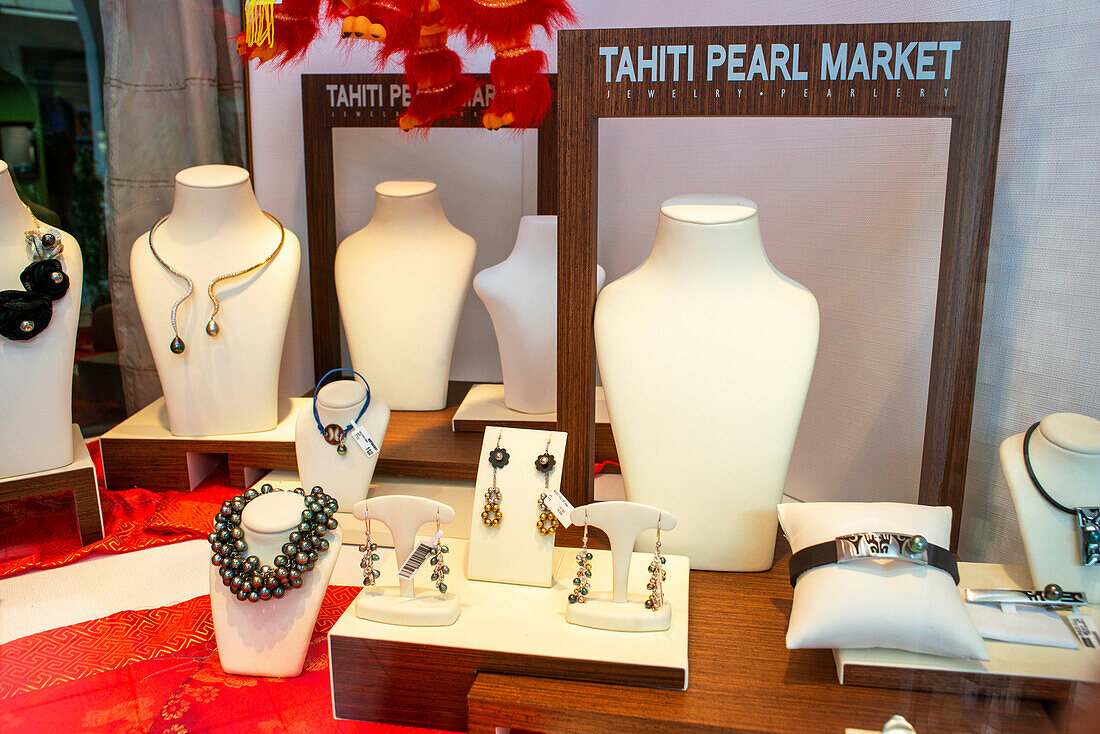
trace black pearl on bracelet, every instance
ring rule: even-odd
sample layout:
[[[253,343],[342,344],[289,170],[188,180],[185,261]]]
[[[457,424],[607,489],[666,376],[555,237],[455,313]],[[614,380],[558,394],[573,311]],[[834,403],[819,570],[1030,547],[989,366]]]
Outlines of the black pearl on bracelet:
[[[223,583],[240,600],[254,602],[282,598],[289,589],[302,587],[304,574],[313,569],[321,554],[329,550],[330,542],[322,536],[339,526],[333,515],[338,509],[338,501],[325,493],[321,487],[314,487],[308,495],[301,487],[292,491],[305,497],[306,506],[301,515],[301,521],[289,534],[280,554],[273,559],[270,565],[264,564],[254,555],[248,555],[243,531],[240,526],[242,513],[246,505],[258,496],[281,490],[265,483],[258,490],[253,488],[223,503],[215,516],[214,531],[207,536],[212,550],[211,564],[219,570]]]

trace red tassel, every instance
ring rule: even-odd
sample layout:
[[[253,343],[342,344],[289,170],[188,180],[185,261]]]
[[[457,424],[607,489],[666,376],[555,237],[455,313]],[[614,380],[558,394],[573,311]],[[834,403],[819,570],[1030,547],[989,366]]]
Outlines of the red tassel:
[[[575,24],[577,20],[575,13],[567,0],[527,0],[511,5],[496,4],[503,0],[446,0],[443,8],[448,26],[464,35],[471,46],[525,37],[533,27],[541,27],[548,33],[555,29]]]
[[[362,39],[378,42],[377,60],[380,65],[395,54],[409,52],[417,48],[423,19],[423,3],[419,0],[369,0],[365,2],[359,2],[339,16],[343,25],[341,33],[342,38],[350,41]],[[347,28],[343,18],[367,17],[373,25],[384,28],[385,37],[380,39],[367,35],[355,36]]]
[[[479,85],[477,80],[467,75],[461,75],[433,91],[416,91],[407,110],[400,119],[402,129],[407,129],[410,124],[419,129],[425,131],[436,121],[457,115],[473,94]]]
[[[490,72],[495,91],[495,95],[483,119],[484,126],[491,129],[504,125],[519,129],[537,127],[552,102],[552,91],[543,72],[547,66],[546,54],[537,50],[529,50],[514,56],[499,56],[491,63]]]

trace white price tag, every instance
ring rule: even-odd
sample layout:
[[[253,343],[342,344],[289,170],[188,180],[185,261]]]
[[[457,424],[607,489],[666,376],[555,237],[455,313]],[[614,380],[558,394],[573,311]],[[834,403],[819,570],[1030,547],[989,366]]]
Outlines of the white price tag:
[[[442,530],[435,532],[435,534],[429,542],[421,541],[406,560],[402,564],[398,572],[398,577],[410,580],[427,559],[434,549],[436,543],[442,537]]]
[[[567,528],[571,526],[570,514],[574,508],[559,490],[553,490],[546,493],[545,504],[558,520],[562,527]]]
[[[368,431],[354,423],[351,426],[351,436],[367,457],[370,458],[380,451]]]
[[[1083,614],[1072,614],[1065,617],[1071,629],[1077,637],[1083,647],[1094,652],[1100,651],[1100,631],[1092,618]]]

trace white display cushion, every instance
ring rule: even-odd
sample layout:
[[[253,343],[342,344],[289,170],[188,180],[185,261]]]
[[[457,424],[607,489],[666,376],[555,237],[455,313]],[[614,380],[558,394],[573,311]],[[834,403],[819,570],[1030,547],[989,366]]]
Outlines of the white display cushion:
[[[796,583],[786,642],[788,648],[890,648],[920,653],[988,661],[988,650],[966,610],[952,577],[942,570],[898,561],[869,560],[817,567],[802,574]],[[945,548],[949,545],[952,509],[899,503],[836,503],[786,503],[778,506],[780,524],[794,552],[854,532],[891,532],[923,535],[931,543]]]

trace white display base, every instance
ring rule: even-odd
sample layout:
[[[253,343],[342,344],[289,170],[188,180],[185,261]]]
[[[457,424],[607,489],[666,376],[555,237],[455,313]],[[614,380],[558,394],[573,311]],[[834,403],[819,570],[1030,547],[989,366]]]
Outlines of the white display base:
[[[355,606],[355,613],[360,618],[387,624],[423,627],[428,626],[447,626],[452,624],[458,619],[461,612],[461,605],[457,596],[452,593],[441,595],[429,593],[409,598],[400,595],[397,587],[381,588],[373,588],[367,587],[358,595]]]
[[[1067,681],[1084,681],[1100,683],[1100,652],[1084,648],[1066,649],[985,640],[991,658],[987,661],[966,660],[880,648],[834,650],[838,679],[843,685],[846,669],[853,666],[969,674],[980,674],[1010,678],[1034,678]],[[1025,567],[998,564],[959,563],[960,587],[983,588],[1031,588],[1031,580]],[[1100,622],[1100,613],[1095,605],[1080,607],[1081,612]]]
[[[357,605],[350,606],[329,632],[330,648],[376,650],[376,646],[431,667],[440,656],[456,655],[483,672],[515,672],[521,663],[525,674],[633,685],[687,688],[688,593],[689,563],[685,556],[667,556],[664,592],[672,613],[669,630],[645,634],[620,634],[567,623],[566,618],[567,597],[572,587],[576,548],[556,548],[554,554],[554,582],[552,588],[471,581],[462,576],[469,544],[462,540],[451,540],[448,565],[454,570],[448,578],[449,591],[462,600],[462,615],[451,626],[417,627],[386,624],[358,618]],[[607,591],[612,584],[611,553],[594,549],[592,591]],[[644,595],[651,554],[634,553],[631,565],[631,594]],[[356,655],[340,653],[333,657],[332,675],[337,687],[362,678],[362,671],[343,664]],[[396,583],[396,563],[382,562],[378,584],[392,586]],[[451,670],[446,664],[440,664],[440,670]],[[473,651],[476,663],[469,663]]]
[[[647,609],[643,606],[648,595],[629,594],[627,602],[614,602],[609,593],[589,594],[586,604],[568,604],[565,617],[569,623],[599,629],[630,632],[647,632],[669,629],[672,614],[671,605],[666,602],[656,613]]]
[[[452,427],[455,431],[472,430],[483,430],[485,426],[491,425],[521,427],[525,424],[556,424],[557,416],[556,412],[539,413],[525,413],[509,409],[504,402],[504,386],[500,384],[477,384],[471,388],[456,411],[452,419]],[[595,398],[595,419],[597,424],[610,424],[602,386],[597,386]]]

